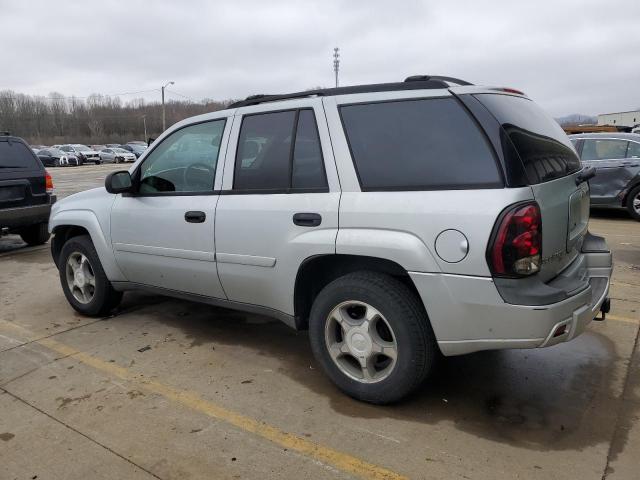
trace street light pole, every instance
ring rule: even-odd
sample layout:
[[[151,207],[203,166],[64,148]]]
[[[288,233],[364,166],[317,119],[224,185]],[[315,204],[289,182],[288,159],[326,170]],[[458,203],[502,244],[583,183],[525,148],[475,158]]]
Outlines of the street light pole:
[[[143,122],[144,126],[144,139],[146,143],[148,140],[147,134],[146,121],[146,115],[142,115]]]
[[[174,81],[170,81],[161,88],[162,98],[162,121],[163,131],[166,130],[166,123],[165,104],[165,88],[169,85],[174,85]]]
[[[339,66],[340,62],[339,58],[340,56],[338,47],[335,47],[334,50],[333,59],[334,57],[333,63],[335,75],[335,87],[337,88],[339,85],[339,81],[338,77],[339,71]]]

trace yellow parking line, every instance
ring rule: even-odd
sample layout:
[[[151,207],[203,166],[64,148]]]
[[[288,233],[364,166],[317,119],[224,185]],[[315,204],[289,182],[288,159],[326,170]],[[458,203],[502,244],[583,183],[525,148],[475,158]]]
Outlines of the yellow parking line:
[[[66,357],[72,357],[82,363],[121,379],[135,383],[146,390],[160,395],[172,401],[256,435],[288,449],[297,452],[326,464],[329,464],[345,472],[364,479],[389,480],[400,480],[406,477],[348,454],[308,440],[268,424],[223,407],[203,398],[196,392],[183,390],[151,380],[147,380],[125,368],[118,366],[59,342],[50,338],[35,339],[33,333],[10,322],[0,320],[0,325],[19,331],[29,337],[35,342]]]
[[[638,325],[639,323],[640,325],[640,319],[621,316],[613,314],[606,314],[606,321],[610,320],[615,321],[629,323]]]

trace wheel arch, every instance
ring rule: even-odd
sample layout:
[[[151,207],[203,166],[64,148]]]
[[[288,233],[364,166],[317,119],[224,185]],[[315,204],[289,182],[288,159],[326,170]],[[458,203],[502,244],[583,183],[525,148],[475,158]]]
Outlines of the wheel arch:
[[[49,229],[54,236],[51,242],[51,248],[53,259],[57,266],[60,253],[65,242],[77,235],[89,235],[98,255],[104,271],[110,281],[122,281],[126,279],[117,264],[110,243],[106,239],[96,215],[92,211],[84,210],[66,210],[57,213],[50,218]]]
[[[308,317],[314,300],[320,291],[332,281],[347,274],[359,271],[373,271],[389,275],[401,281],[415,294],[422,304],[421,298],[416,287],[406,269],[396,262],[385,258],[346,254],[323,254],[308,257],[301,263],[296,276],[294,291],[294,315],[297,329],[304,330],[308,328]]]

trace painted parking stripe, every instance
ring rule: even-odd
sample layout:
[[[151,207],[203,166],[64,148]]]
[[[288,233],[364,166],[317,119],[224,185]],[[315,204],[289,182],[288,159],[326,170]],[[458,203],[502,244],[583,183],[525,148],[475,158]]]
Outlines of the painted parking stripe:
[[[38,339],[33,333],[13,323],[0,320],[1,327],[19,332],[33,341],[65,357],[71,357],[84,364],[123,380],[131,382],[148,391],[162,396],[174,402],[236,427],[241,430],[257,435],[278,445],[363,479],[388,480],[404,480],[406,477],[377,465],[372,464],[351,455],[311,441],[221,406],[203,398],[196,392],[183,390],[151,380],[147,380],[125,368],[103,360],[47,337]]]
[[[608,313],[610,314],[606,314],[606,318],[605,321],[609,321],[610,320],[620,322],[635,324],[637,325],[640,324],[640,319],[636,318],[633,318],[612,314]]]

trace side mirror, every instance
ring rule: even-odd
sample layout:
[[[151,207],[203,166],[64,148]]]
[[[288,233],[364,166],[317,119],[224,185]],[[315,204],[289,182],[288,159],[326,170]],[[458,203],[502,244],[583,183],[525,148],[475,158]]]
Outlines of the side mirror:
[[[132,189],[132,182],[131,177],[128,171],[116,171],[111,173],[106,177],[105,182],[105,187],[108,192],[114,194],[130,192]]]

